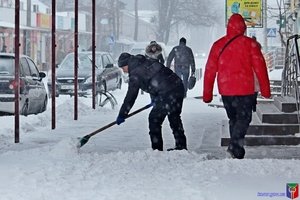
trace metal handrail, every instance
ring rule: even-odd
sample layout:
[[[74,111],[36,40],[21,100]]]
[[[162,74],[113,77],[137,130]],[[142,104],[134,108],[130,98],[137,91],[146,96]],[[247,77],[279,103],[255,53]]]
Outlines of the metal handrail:
[[[300,36],[296,34],[288,38],[285,59],[285,65],[282,74],[282,96],[290,96],[295,98],[296,104],[297,113],[298,125],[300,121],[299,102],[300,104],[299,83],[299,75],[300,77],[299,70],[300,64],[299,47],[298,43],[300,38]]]
[[[298,91],[298,79],[300,74],[299,73],[299,68],[300,60],[299,51],[298,40],[300,37],[299,35],[294,35],[290,37],[289,37],[287,41],[287,46],[286,51],[284,68],[282,74],[282,96],[293,96],[297,99],[300,98],[295,96],[295,92]]]

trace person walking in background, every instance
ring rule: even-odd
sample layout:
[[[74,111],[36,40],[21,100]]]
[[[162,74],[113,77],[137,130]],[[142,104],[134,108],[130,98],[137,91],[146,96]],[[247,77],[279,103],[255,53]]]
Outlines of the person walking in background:
[[[158,60],[160,63],[164,64],[165,61],[163,56],[162,53],[162,47],[155,41],[151,41],[149,45],[146,47],[145,51],[145,55],[150,58]]]
[[[118,115],[116,122],[119,125],[124,122],[129,113],[130,110],[134,104],[138,94],[139,88],[151,95],[151,99],[153,106],[148,118],[149,124],[149,133],[152,145],[152,149],[155,150],[163,151],[162,124],[167,115],[175,140],[175,147],[167,150],[182,150],[187,149],[186,136],[185,137],[181,116],[184,93],[184,87],[181,80],[174,72],[157,61],[149,59],[142,55],[138,55],[134,56],[127,53],[122,53],[119,57],[118,62],[118,66],[122,68],[123,72],[128,73],[129,75],[128,90]]]
[[[157,61],[163,64],[164,64],[165,61],[162,54],[162,47],[155,41],[151,41],[149,45],[148,44],[145,50],[145,54],[146,58],[153,61],[153,62]],[[141,94],[144,94],[143,90],[141,90]]]
[[[188,84],[188,80],[190,73],[190,69],[191,67],[192,76],[194,76],[195,72],[195,62],[193,53],[191,48],[187,46],[186,45],[186,40],[183,36],[179,41],[179,45],[174,47],[169,54],[167,61],[167,67],[170,68],[172,60],[174,59],[174,70],[177,75],[182,79],[184,85],[185,91],[185,98],[187,94]]]
[[[243,159],[245,154],[244,144],[244,140],[247,130],[252,119],[252,114],[253,102],[255,99],[255,82],[254,73],[256,76],[259,83],[261,94],[263,97],[268,98],[271,96],[270,91],[270,86],[266,64],[259,45],[252,38],[245,36],[246,26],[245,22],[242,16],[238,14],[233,14],[230,18],[228,22],[226,35],[215,42],[211,48],[205,69],[204,77],[203,100],[206,103],[212,102],[213,96],[213,91],[215,79],[217,75],[218,90],[222,97],[223,104],[229,119],[230,142],[227,150],[233,158]]]

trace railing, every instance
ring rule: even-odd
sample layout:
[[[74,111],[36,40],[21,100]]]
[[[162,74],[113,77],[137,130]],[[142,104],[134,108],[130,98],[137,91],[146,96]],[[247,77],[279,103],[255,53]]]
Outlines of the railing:
[[[294,35],[290,37],[289,37],[287,41],[287,44],[284,69],[283,68],[282,77],[282,96],[291,96],[295,97],[298,105],[299,102],[299,98],[300,100],[299,93],[299,81],[298,83],[299,75],[299,66],[300,62],[299,58],[299,46],[298,44],[300,37],[299,35]]]
[[[299,128],[300,130],[300,117],[299,104],[300,100],[299,89],[299,66],[300,62],[299,57],[299,46],[298,44],[300,37],[299,35],[294,35],[290,37],[289,37],[287,41],[286,55],[285,62],[285,66],[282,73],[282,96],[291,96],[295,98]]]
[[[275,69],[280,69],[284,68],[285,58],[284,60],[285,54],[285,49],[282,47],[277,47],[267,51],[264,55],[269,71],[271,71]]]

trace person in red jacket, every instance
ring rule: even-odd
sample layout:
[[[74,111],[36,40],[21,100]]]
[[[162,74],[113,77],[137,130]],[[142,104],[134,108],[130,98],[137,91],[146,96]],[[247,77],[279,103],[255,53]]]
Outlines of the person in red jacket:
[[[255,92],[254,73],[256,76],[259,83],[261,95],[266,98],[270,98],[270,86],[266,64],[259,45],[252,38],[245,36],[246,26],[245,22],[242,16],[238,14],[233,14],[230,18],[228,22],[226,35],[221,38],[214,43],[210,51],[208,59],[206,64],[204,76],[203,101],[207,103],[211,102],[213,98],[213,91],[215,78],[217,77],[217,83],[219,92],[222,97],[223,104],[229,119],[230,142],[227,150],[233,158],[243,159],[245,154],[245,150],[243,146],[246,133],[252,118],[252,107],[255,100]]]

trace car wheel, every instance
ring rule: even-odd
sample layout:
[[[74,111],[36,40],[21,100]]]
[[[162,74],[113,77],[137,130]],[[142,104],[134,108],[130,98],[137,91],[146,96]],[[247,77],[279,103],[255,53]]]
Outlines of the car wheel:
[[[21,115],[27,116],[28,114],[29,104],[28,99],[27,99],[24,104],[21,110]]]
[[[42,109],[41,107],[41,112],[40,113],[44,112],[45,110],[46,112],[47,107],[48,99],[46,95],[44,102],[43,103]]]
[[[58,97],[59,97],[59,91],[56,91],[56,92],[55,96]]]
[[[120,79],[117,86],[117,89],[121,89],[122,85],[122,79]]]

